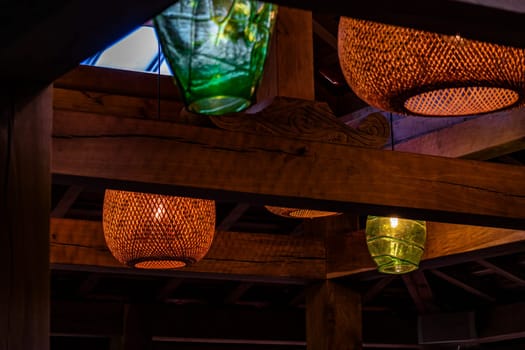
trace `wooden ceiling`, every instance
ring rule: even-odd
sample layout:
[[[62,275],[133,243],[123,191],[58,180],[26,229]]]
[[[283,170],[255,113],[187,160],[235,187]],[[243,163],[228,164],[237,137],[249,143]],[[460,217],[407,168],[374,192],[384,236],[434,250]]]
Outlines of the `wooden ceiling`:
[[[180,97],[168,79],[161,79],[159,93],[156,76],[79,67],[55,81],[79,62],[168,5],[169,1],[137,1],[87,2],[10,5],[12,16],[3,21],[4,48],[0,57],[2,81],[21,89],[54,81],[53,190],[50,237],[50,257],[52,269],[52,348],[118,349],[124,338],[139,345],[154,340],[154,349],[305,349],[305,297],[312,283],[329,278],[360,295],[363,307],[363,347],[385,349],[458,349],[520,349],[524,347],[525,229],[525,117],[522,109],[474,118],[430,120],[393,116],[394,147],[398,153],[295,138],[239,133],[212,128],[209,122],[180,116]],[[200,263],[183,271],[142,273],[118,266],[105,247],[100,224],[103,189],[107,186],[163,193],[199,196],[218,199],[217,237],[208,256]],[[374,109],[365,106],[342,84],[327,84],[326,75],[338,77],[334,51],[334,13],[371,19],[521,47],[525,47],[522,10],[497,1],[486,1],[493,9],[460,1],[372,1],[360,2],[279,0],[275,2],[314,10],[315,66],[307,79],[291,79],[315,86],[317,99],[326,100],[341,120],[353,127]],[[370,212],[387,215],[394,213],[436,221],[429,224],[429,241],[420,271],[403,277],[380,276],[375,272],[364,242],[363,217]],[[341,217],[312,221],[297,221],[273,216],[264,210],[263,204],[299,206],[348,212]],[[285,94],[298,88],[284,84],[267,89]],[[281,42],[282,51],[292,54],[296,39]],[[298,68],[298,77],[308,68]]]

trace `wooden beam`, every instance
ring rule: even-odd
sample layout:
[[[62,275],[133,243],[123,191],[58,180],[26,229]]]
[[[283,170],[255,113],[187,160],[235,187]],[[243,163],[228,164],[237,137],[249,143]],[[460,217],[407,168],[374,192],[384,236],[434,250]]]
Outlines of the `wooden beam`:
[[[431,273],[447,282],[456,286],[471,294],[476,296],[489,302],[495,302],[496,300],[495,298],[488,294],[462,281],[461,280],[441,271],[437,270],[430,270]]]
[[[0,350],[44,350],[49,349],[49,233],[50,191],[51,187],[50,168],[51,147],[50,142],[52,119],[52,88],[47,88],[34,95],[19,93],[13,85],[8,92],[0,96],[0,277],[2,281],[0,285]]]
[[[363,304],[365,304],[371,301],[377,297],[383,290],[389,284],[396,278],[392,276],[386,276],[378,280],[370,289],[368,289],[362,298]]]
[[[491,1],[493,8],[460,2],[441,0],[430,0],[423,2],[415,0],[401,0],[394,3],[388,0],[377,0],[354,3],[344,2],[336,0],[276,0],[275,3],[287,6],[302,8],[316,12],[333,13],[346,16],[370,20],[451,35],[455,35],[459,33],[466,38],[520,47],[525,47],[525,43],[522,25],[525,14],[503,10],[501,4],[495,0]]]
[[[324,245],[321,238],[280,236],[275,235],[224,232],[217,232],[210,250],[205,259],[190,267],[180,270],[185,272],[221,274],[263,276],[274,277],[290,277],[306,279],[323,279],[325,274],[325,266]],[[124,267],[113,258],[106,246],[100,222],[63,219],[51,219],[51,253],[50,260],[52,264],[71,265],[87,265],[105,268]]]
[[[242,297],[253,285],[253,283],[250,283],[244,282],[239,284],[229,292],[227,296],[225,297],[223,302],[226,304],[234,304],[238,302]]]
[[[356,350],[362,348],[362,316],[360,295],[354,291],[335,282],[327,280],[311,287],[307,295],[306,317],[307,341],[307,350],[324,350],[339,349]]]
[[[21,85],[25,82],[35,82],[46,85],[77,65],[84,59],[96,53],[129,32],[135,27],[151,18],[173,2],[169,0],[146,2],[138,0],[126,1],[118,0],[110,2],[97,0],[93,1],[77,1],[73,3],[56,0],[52,0],[45,3],[33,2],[29,4],[11,1],[4,5],[1,12],[11,14],[3,18],[0,39],[4,46],[0,58],[0,76],[5,84]]]
[[[213,198],[223,198],[262,204],[307,207],[330,211],[354,211],[361,214],[392,215],[430,220],[504,227],[525,227],[525,185],[521,179],[525,177],[524,167],[374,150],[325,143],[185,126],[156,121],[127,119],[81,113],[66,113],[55,112],[52,172],[58,181],[69,181],[103,185],[122,189]],[[295,174],[304,174],[298,182]]]
[[[435,304],[433,293],[424,273],[421,269],[408,274],[402,275],[402,279],[406,286],[411,297],[415,304],[419,314],[423,314],[431,312],[436,312],[438,309]]]
[[[409,140],[395,145],[395,149],[399,151],[448,157],[482,160],[493,158],[520,150],[525,148],[525,109],[514,109],[514,110],[492,114],[465,121]]]
[[[486,268],[506,279],[513,282],[522,287],[524,287],[525,285],[525,279],[524,279],[516,274],[509,271],[505,268],[500,267],[500,266],[490,262],[486,260],[480,259],[475,262]]]
[[[76,200],[80,194],[83,190],[83,186],[73,185],[68,187],[68,188],[51,213],[51,217],[58,217],[56,218],[64,217]]]
[[[85,92],[94,91],[98,93],[103,93],[107,95],[127,96],[148,99],[156,99],[176,101],[183,101],[178,89],[171,76],[158,75],[100,67],[86,66],[80,65],[57,79],[54,83],[54,87],[56,90],[54,98],[54,108],[61,109],[82,108],[81,106],[99,108],[94,105],[101,104],[100,98],[96,99],[87,99],[75,100],[68,94],[67,90]],[[81,101],[80,106],[74,105]],[[112,97],[109,102],[113,102]],[[102,105],[107,105],[107,103],[102,103]]]
[[[235,206],[226,216],[221,222],[217,224],[217,227],[216,227],[218,231],[228,231],[240,218],[246,211],[250,206],[249,204],[245,203],[239,203],[235,205]]]
[[[170,280],[157,292],[156,299],[162,302],[169,298],[172,293],[177,289],[178,289],[183,282],[184,280],[179,278],[175,278]]]
[[[427,222],[427,240],[420,268],[436,268],[478,259],[497,256],[525,250],[525,231],[503,229],[484,227]],[[327,244],[328,257],[327,264],[328,278],[334,278],[374,270],[376,267],[366,249],[366,239],[363,231],[349,232],[332,238]],[[353,254],[347,254],[350,250]]]

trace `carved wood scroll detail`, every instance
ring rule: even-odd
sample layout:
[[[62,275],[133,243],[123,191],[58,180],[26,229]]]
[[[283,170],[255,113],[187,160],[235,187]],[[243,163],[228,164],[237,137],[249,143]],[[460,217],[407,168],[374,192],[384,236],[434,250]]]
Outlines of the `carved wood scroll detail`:
[[[371,148],[380,148],[384,146],[389,137],[390,127],[385,117],[379,113],[374,113],[363,119],[357,128],[353,128],[338,120],[334,115],[326,103],[281,97],[276,97],[261,110],[252,114],[248,113],[237,113],[220,116],[214,116],[210,117],[213,123],[218,127],[226,130],[279,136],[302,139],[313,141],[319,141]]]

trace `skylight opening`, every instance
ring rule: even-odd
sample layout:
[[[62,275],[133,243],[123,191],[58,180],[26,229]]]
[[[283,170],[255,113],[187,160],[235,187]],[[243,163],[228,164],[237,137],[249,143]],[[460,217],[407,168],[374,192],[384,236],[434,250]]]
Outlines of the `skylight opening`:
[[[81,64],[85,65],[150,73],[158,73],[160,63],[160,75],[172,75],[163,54],[159,48],[159,44],[153,27],[144,25],[137,28],[118,41],[84,61]]]

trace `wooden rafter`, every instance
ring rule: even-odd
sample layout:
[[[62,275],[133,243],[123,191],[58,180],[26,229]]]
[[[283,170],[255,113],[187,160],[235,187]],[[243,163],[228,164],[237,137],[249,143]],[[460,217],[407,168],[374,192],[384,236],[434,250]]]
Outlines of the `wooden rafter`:
[[[403,281],[405,284],[411,297],[415,304],[419,314],[424,314],[430,312],[435,312],[437,309],[434,298],[432,290],[423,271],[421,269],[416,271],[402,276]]]
[[[51,217],[58,217],[56,218],[64,217],[78,197],[82,191],[84,187],[76,185],[73,185],[68,187],[68,188],[57,204],[53,209],[51,213]]]
[[[461,280],[439,270],[430,270],[431,273],[443,280],[461,289],[486,301],[491,302],[495,302],[496,300],[494,297],[462,281]]]

